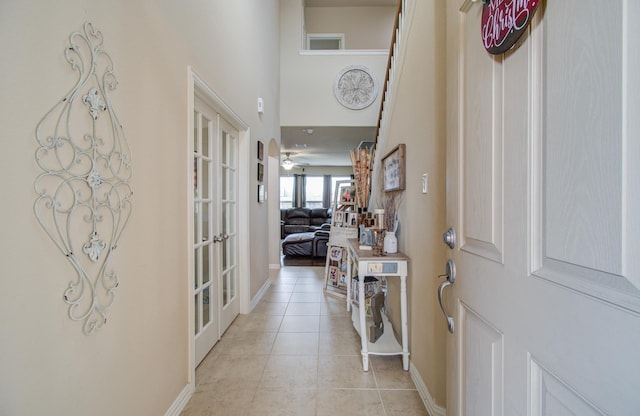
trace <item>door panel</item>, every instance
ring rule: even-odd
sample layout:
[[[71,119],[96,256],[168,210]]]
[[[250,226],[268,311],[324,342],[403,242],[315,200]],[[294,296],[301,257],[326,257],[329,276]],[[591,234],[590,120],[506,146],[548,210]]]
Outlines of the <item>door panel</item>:
[[[456,332],[448,338],[448,415],[559,415],[640,414],[638,346],[640,342],[640,255],[640,229],[637,218],[640,172],[629,155],[630,148],[639,153],[638,118],[640,58],[630,39],[640,39],[640,31],[634,23],[640,18],[639,3],[621,0],[609,2],[570,0],[542,3],[530,30],[515,49],[497,58],[487,55],[480,40],[481,1],[447,1],[448,128],[447,153],[447,218],[460,237],[460,245],[448,253],[456,261],[458,275],[447,303],[453,306]]]
[[[566,34],[557,51],[545,55],[540,77],[546,81],[535,91],[547,105],[540,114],[541,135],[534,138],[534,144],[538,149],[539,160],[534,161],[536,180],[540,185],[536,191],[544,207],[534,219],[535,242],[538,246],[533,273],[538,276],[640,312],[638,276],[629,274],[632,263],[625,245],[629,232],[626,202],[632,198],[624,184],[629,180],[624,151],[630,138],[625,129],[625,115],[624,97],[627,92],[623,76],[629,69],[622,64],[626,60],[623,41],[630,35],[625,20],[630,17],[623,13],[624,2],[615,2],[603,10],[595,4],[581,8],[581,19],[598,25],[591,32],[585,23],[577,22],[575,29]],[[555,14],[546,18],[541,30],[540,60],[550,37],[560,35],[557,20],[573,12],[565,3],[548,7]],[[571,70],[571,61],[592,69],[588,71]],[[627,30],[606,31],[606,27],[626,28]],[[591,115],[583,121],[585,113]]]
[[[459,30],[461,31],[461,65],[459,74],[461,81],[461,96],[458,109],[460,115],[462,162],[463,170],[459,178],[461,180],[463,220],[460,225],[459,235],[463,238],[460,243],[463,250],[497,261],[502,263],[502,226],[503,222],[502,175],[503,132],[502,127],[503,99],[502,93],[503,77],[502,57],[495,58],[486,53],[483,48],[471,47],[478,42],[478,21],[481,9],[468,4],[461,14]]]
[[[464,355],[461,359],[463,363],[465,384],[461,395],[464,399],[463,414],[468,415],[502,415],[503,375],[504,371],[503,340],[502,334],[471,309],[462,303],[460,305],[461,332],[463,346],[462,350]]]

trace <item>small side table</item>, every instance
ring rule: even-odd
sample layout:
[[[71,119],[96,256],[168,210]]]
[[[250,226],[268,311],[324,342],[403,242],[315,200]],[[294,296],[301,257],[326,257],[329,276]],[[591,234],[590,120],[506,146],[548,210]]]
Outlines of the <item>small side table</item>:
[[[348,255],[348,264],[356,267],[358,271],[358,306],[352,304],[351,295],[352,267],[347,267],[347,311],[352,310],[352,319],[354,326],[361,337],[363,370],[368,372],[369,364],[369,355],[402,355],[403,367],[405,371],[409,370],[408,332],[407,325],[407,299],[406,286],[408,257],[402,253],[388,254],[381,256],[373,256],[371,250],[361,250],[357,239],[347,239]],[[365,306],[365,276],[386,277],[395,277],[400,279],[401,329],[402,346],[396,341],[392,326],[383,313],[384,333],[375,343],[369,342],[368,335]]]

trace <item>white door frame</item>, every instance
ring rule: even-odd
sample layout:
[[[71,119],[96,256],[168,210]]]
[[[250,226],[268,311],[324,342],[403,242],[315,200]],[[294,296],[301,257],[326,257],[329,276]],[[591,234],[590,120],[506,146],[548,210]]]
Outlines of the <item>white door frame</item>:
[[[249,125],[226,104],[222,99],[195,71],[192,67],[188,65],[187,135],[188,139],[186,157],[187,166],[193,166],[193,142],[192,137],[194,129],[193,123],[194,101],[196,95],[205,101],[224,117],[239,133],[239,154],[238,167],[239,175],[238,214],[239,252],[249,253],[250,249],[248,234],[250,194],[249,189],[250,182],[248,174],[242,174],[250,171],[250,132]],[[195,338],[192,330],[195,324],[195,317],[192,305],[193,300],[192,289],[189,278],[185,280],[188,315],[187,331],[189,370],[188,380],[193,392],[195,388]],[[250,295],[249,260],[248,256],[243,256],[238,259],[240,313],[248,313],[250,309]],[[186,212],[185,222],[188,232],[187,241],[193,241],[192,228],[192,221],[193,203],[191,198],[186,198],[188,205]],[[187,255],[187,264],[184,276],[190,276],[193,266],[190,243],[185,248]],[[193,175],[189,174],[189,170],[185,169],[185,182],[186,196],[193,186]]]

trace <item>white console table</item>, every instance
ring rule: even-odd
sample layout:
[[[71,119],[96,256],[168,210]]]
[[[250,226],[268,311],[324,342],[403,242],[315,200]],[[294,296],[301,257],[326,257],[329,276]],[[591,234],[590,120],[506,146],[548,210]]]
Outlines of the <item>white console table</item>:
[[[347,239],[348,255],[348,264],[356,267],[358,271],[358,305],[352,304],[351,295],[352,267],[347,267],[347,311],[352,310],[352,321],[361,338],[363,370],[368,372],[369,364],[369,355],[402,355],[403,367],[405,371],[409,370],[408,332],[407,325],[407,300],[406,285],[408,257],[402,253],[388,254],[374,257],[371,250],[361,250],[357,239]],[[382,316],[384,327],[384,333],[375,343],[369,342],[365,306],[365,276],[386,277],[396,277],[400,279],[401,329],[402,346],[398,343],[394,335],[392,326],[384,314]]]

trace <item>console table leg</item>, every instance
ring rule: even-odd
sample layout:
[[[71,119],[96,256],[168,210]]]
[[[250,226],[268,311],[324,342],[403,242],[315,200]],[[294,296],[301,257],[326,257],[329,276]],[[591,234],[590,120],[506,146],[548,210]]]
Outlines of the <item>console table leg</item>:
[[[368,334],[366,322],[366,315],[365,292],[365,277],[361,271],[358,281],[359,294],[358,292],[359,307],[360,329],[360,333],[362,350],[361,350],[363,358],[363,370],[368,372]]]
[[[403,365],[403,369],[408,372],[409,369],[409,363],[408,340],[407,310],[407,297],[406,280],[406,276],[400,276],[401,280],[401,319],[402,345]]]

